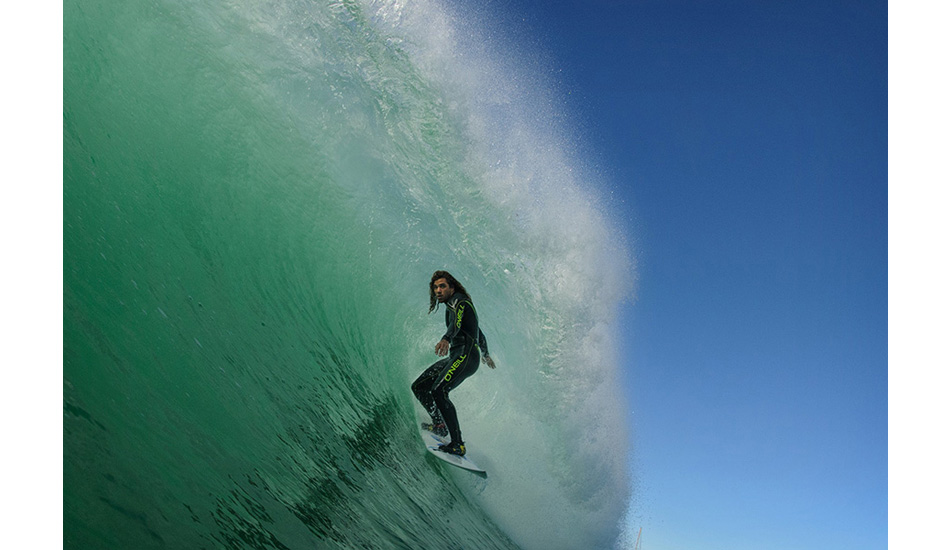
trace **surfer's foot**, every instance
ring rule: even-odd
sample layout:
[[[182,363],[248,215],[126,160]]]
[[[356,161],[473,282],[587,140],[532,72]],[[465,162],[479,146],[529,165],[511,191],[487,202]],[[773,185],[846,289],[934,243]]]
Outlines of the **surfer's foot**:
[[[438,446],[438,450],[447,453],[459,456],[464,456],[466,451],[464,443],[449,442],[451,443]]]
[[[448,436],[448,431],[445,423],[422,423],[422,428],[431,432],[441,437],[445,437]]]

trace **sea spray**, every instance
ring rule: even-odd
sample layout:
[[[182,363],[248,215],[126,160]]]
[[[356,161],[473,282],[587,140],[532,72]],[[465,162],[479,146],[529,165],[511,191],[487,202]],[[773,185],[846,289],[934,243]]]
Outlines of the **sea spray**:
[[[67,548],[163,547],[292,548],[570,548],[610,546],[627,499],[624,406],[616,387],[615,308],[629,290],[629,260],[595,189],[552,116],[551,104],[521,84],[538,79],[479,43],[462,11],[433,2],[214,2],[94,0],[64,3],[64,541]],[[451,270],[471,291],[499,369],[482,369],[453,393],[469,448],[483,456],[490,477],[477,481],[427,458],[414,428],[419,412],[407,384],[436,358],[431,350],[442,331],[440,315],[426,316],[428,276],[442,267]]]

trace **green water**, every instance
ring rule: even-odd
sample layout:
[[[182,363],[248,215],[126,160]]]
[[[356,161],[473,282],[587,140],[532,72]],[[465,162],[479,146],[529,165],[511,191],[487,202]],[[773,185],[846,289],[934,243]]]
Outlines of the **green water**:
[[[501,148],[484,138],[498,122],[496,109],[479,120],[486,93],[459,73],[445,74],[446,56],[427,33],[461,24],[439,5],[374,2],[226,2],[67,0],[64,4],[64,235],[64,547],[69,548],[586,548],[612,545],[628,497],[625,443],[594,456],[579,438],[592,414],[623,425],[623,400],[609,391],[617,364],[612,354],[592,351],[612,332],[613,304],[584,296],[591,273],[623,280],[629,265],[599,244],[609,224],[581,184],[568,178],[549,183],[547,170],[563,161],[555,152],[530,160],[519,153],[531,143],[509,134]],[[426,316],[428,276],[442,267],[453,271],[471,291],[500,369],[482,369],[453,394],[471,451],[490,472],[486,480],[449,468],[424,452],[415,427],[420,411],[407,386],[435,357],[430,350],[443,331],[441,315]]]

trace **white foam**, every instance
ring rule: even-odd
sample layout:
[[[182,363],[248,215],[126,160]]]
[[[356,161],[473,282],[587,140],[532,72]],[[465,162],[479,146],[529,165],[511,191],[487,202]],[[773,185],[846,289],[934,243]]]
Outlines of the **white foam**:
[[[518,544],[526,548],[593,548],[613,545],[629,498],[627,471],[628,442],[624,399],[618,389],[617,310],[633,289],[633,267],[624,241],[603,208],[597,187],[585,174],[590,173],[570,147],[569,132],[556,122],[549,83],[511,58],[498,58],[478,33],[488,34],[477,21],[454,19],[439,2],[366,1],[366,8],[378,24],[400,37],[434,85],[441,86],[463,128],[468,155],[463,170],[478,187],[475,199],[459,198],[458,210],[476,210],[480,201],[492,204],[492,215],[508,224],[479,226],[494,248],[455,258],[463,273],[456,273],[472,294],[499,369],[492,371],[483,366],[473,379],[453,392],[466,439],[478,462],[490,472],[486,484],[472,486],[473,497]]]

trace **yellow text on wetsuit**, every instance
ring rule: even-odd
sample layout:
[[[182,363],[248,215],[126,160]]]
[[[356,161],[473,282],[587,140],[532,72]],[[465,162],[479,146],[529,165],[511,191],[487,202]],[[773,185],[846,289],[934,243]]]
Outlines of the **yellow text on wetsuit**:
[[[452,377],[454,372],[465,359],[467,355],[462,355],[454,362],[445,376],[443,381],[450,381]]]

